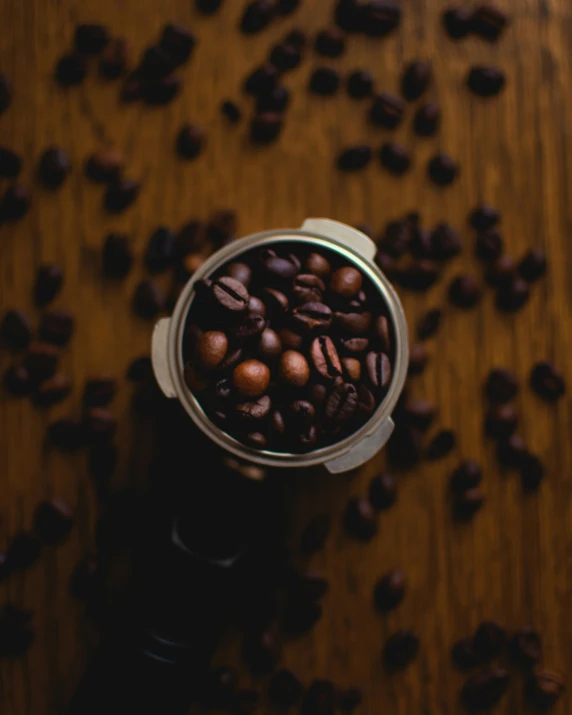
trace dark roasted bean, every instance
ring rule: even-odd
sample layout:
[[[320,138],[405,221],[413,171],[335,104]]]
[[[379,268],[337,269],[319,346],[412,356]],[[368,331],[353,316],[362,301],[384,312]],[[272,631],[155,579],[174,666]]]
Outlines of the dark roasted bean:
[[[212,285],[212,294],[218,305],[225,310],[230,312],[237,313],[243,312],[247,309],[249,300],[249,294],[243,284],[236,280],[226,276],[224,276],[214,281]]]
[[[290,91],[285,87],[278,86],[270,92],[258,96],[256,100],[256,112],[259,114],[274,113],[282,113],[287,107],[290,101]]]
[[[451,651],[451,655],[454,665],[461,670],[468,670],[478,665],[479,660],[473,648],[472,640],[467,638],[468,639],[463,639],[455,643]]]
[[[335,707],[335,686],[330,680],[318,679],[311,682],[303,698],[301,708],[301,715],[333,715]]]
[[[498,210],[486,204],[481,204],[474,209],[471,213],[469,219],[471,226],[478,231],[488,231],[494,228],[498,223],[500,219],[500,214]]]
[[[478,627],[473,637],[473,646],[475,651],[480,659],[485,662],[497,656],[506,647],[507,636],[504,628],[494,621],[484,621]]]
[[[367,70],[354,70],[349,76],[347,82],[347,91],[349,96],[355,99],[362,99],[371,95],[373,91],[374,81],[371,73]]]
[[[334,344],[330,337],[326,336],[319,336],[314,339],[310,348],[310,354],[313,366],[320,375],[327,379],[332,379],[341,376],[342,368],[338,354]]]
[[[485,390],[488,397],[491,401],[502,403],[508,402],[514,398],[518,392],[518,381],[515,375],[511,372],[502,368],[494,368],[488,375],[485,385]]]
[[[21,350],[26,348],[30,343],[32,336],[32,331],[28,317],[20,310],[11,309],[6,312],[0,324],[0,339],[2,344],[13,350]]]
[[[512,257],[506,255],[502,255],[490,265],[486,275],[486,279],[489,284],[498,288],[505,287],[511,283],[515,276],[516,270],[516,263]]]
[[[399,670],[408,666],[411,661],[415,659],[418,653],[420,644],[418,636],[411,629],[400,629],[388,638],[385,644],[383,653],[385,665],[388,670]]]
[[[377,37],[384,36],[395,30],[399,25],[401,18],[401,7],[396,3],[391,0],[372,0],[363,7],[363,20],[362,28],[367,35]]]
[[[226,355],[228,350],[228,339],[226,334],[220,331],[207,331],[198,338],[195,349],[196,356],[204,370],[211,371],[220,366]]]
[[[66,311],[60,310],[54,310],[44,313],[41,319],[38,330],[39,337],[42,341],[62,347],[66,345],[70,340],[74,330],[74,318],[72,314]]]
[[[107,277],[117,279],[122,279],[128,274],[133,264],[134,258],[129,243],[129,239],[127,235],[116,233],[112,233],[107,236],[103,249],[103,272]]]
[[[332,312],[328,305],[318,302],[309,302],[297,307],[293,310],[292,315],[293,325],[299,329],[306,333],[324,333],[329,329],[332,323]]]
[[[237,229],[237,219],[236,212],[231,209],[223,209],[217,211],[211,215],[207,224],[206,229],[207,235],[211,242],[217,247],[219,247],[231,241],[236,237]]]
[[[529,677],[526,686],[526,693],[529,700],[537,707],[545,710],[553,706],[562,695],[565,689],[565,679],[561,674],[547,669],[540,666],[537,666]]]
[[[301,0],[278,0],[276,11],[279,14],[283,16],[287,16],[293,13],[300,5]]]
[[[105,147],[98,150],[89,156],[85,163],[85,174],[93,181],[104,183],[108,183],[117,180],[123,170],[125,164],[123,155],[115,149]]]
[[[109,480],[113,474],[117,463],[118,455],[117,447],[113,442],[97,440],[90,448],[88,455],[88,472],[93,479],[100,483]]]
[[[436,308],[428,311],[418,320],[416,332],[418,340],[425,340],[434,336],[437,332],[441,323],[442,315],[441,309]]]
[[[61,500],[57,499],[42,502],[37,508],[34,517],[34,528],[35,532],[43,544],[49,545],[63,542],[68,537],[73,525],[73,518],[71,512]]]
[[[53,376],[57,367],[57,362],[60,356],[60,350],[55,346],[46,343],[34,342],[30,346],[24,360],[24,367],[28,370],[31,380],[36,383],[49,378]]]
[[[451,184],[459,174],[459,165],[448,155],[443,153],[439,153],[432,158],[428,164],[428,174],[430,179],[438,186],[443,186]]]
[[[531,283],[536,281],[546,273],[547,265],[546,254],[540,249],[532,249],[526,253],[519,264],[518,270],[520,275],[528,282]]]
[[[508,23],[508,18],[500,9],[490,4],[485,4],[476,8],[473,14],[471,24],[471,32],[491,42],[498,40]]]
[[[26,531],[21,531],[15,535],[9,543],[6,555],[6,565],[9,572],[19,572],[24,571],[31,567],[38,559],[40,555],[42,546],[36,535]]]
[[[461,699],[463,703],[468,710],[473,712],[478,711],[488,710],[498,703],[504,694],[508,686],[509,680],[509,674],[503,669],[494,666],[494,668],[486,669],[471,676],[466,682],[461,692]]]
[[[35,405],[44,407],[48,407],[63,401],[70,394],[72,387],[72,381],[66,376],[58,374],[44,381],[37,387],[32,396]]]
[[[8,187],[5,192],[0,202],[0,220],[14,221],[22,219],[27,213],[30,207],[31,201],[30,191],[24,186],[20,184],[16,184]]]
[[[129,381],[136,383],[140,383],[149,381],[153,379],[153,370],[150,356],[144,355],[146,356],[141,356],[133,360],[130,364],[127,371],[126,376]]]
[[[345,528],[349,535],[363,541],[368,541],[377,533],[377,519],[375,511],[369,501],[363,497],[349,500],[344,513],[344,522]]]
[[[504,73],[498,68],[491,66],[482,65],[471,68],[467,77],[467,84],[469,88],[473,93],[483,97],[487,97],[495,95],[502,91],[505,85],[506,81]]]
[[[388,389],[392,376],[391,364],[389,359],[385,353],[377,353],[372,351],[367,354],[365,362],[369,381],[374,390],[378,392],[382,392]]]
[[[423,343],[415,343],[410,349],[409,361],[408,374],[413,375],[421,374],[425,368],[429,358],[427,350]]]
[[[62,451],[71,452],[75,451],[85,445],[85,433],[84,424],[81,420],[72,418],[62,418],[49,425],[47,436],[50,443]]]
[[[384,510],[389,508],[396,502],[397,496],[397,488],[395,478],[388,474],[384,473],[374,477],[371,481],[369,487],[369,499],[373,507],[378,510]]]
[[[407,149],[401,145],[394,142],[385,142],[380,149],[379,156],[380,162],[384,168],[396,175],[401,175],[407,172],[411,165],[411,160],[410,155]]]
[[[508,284],[499,288],[496,295],[495,304],[498,309],[504,312],[515,312],[521,309],[528,301],[530,297],[530,289],[528,283],[519,277],[514,277]]]
[[[222,4],[223,0],[195,0],[195,4],[198,10],[204,14],[208,15],[213,14],[219,10]]]
[[[485,500],[484,494],[478,486],[464,491],[456,495],[454,506],[455,515],[459,518],[464,519],[470,519],[482,506]]]
[[[414,101],[420,98],[425,91],[430,83],[432,74],[431,66],[428,62],[419,60],[411,63],[407,66],[403,75],[401,85],[403,96],[409,101]]]
[[[369,341],[368,338],[362,338],[358,337],[356,338],[343,338],[339,340],[339,346],[341,350],[351,356],[355,355],[359,355],[366,351],[369,345]],[[380,346],[382,349],[389,350],[386,343],[384,343],[380,337]]]
[[[278,73],[276,68],[272,64],[267,64],[255,69],[246,79],[244,83],[244,90],[248,93],[256,97],[262,95],[270,93],[276,88],[278,79]]]
[[[340,84],[340,78],[337,71],[328,67],[319,67],[312,73],[309,86],[310,91],[316,94],[324,96],[330,96],[336,93]]]
[[[277,139],[283,127],[283,114],[276,112],[266,112],[253,117],[250,127],[250,139],[255,144],[267,144],[271,143]]]
[[[143,280],[137,286],[133,296],[133,310],[139,316],[145,319],[152,319],[165,309],[165,296],[157,285],[153,282],[149,280]]]
[[[353,146],[343,151],[339,156],[337,162],[337,166],[340,170],[349,172],[363,170],[371,161],[373,154],[371,147],[365,144]]]
[[[160,45],[165,52],[175,60],[177,64],[182,64],[188,60],[196,44],[196,39],[192,32],[179,24],[170,23],[164,26],[161,37]]]
[[[510,641],[509,650],[512,659],[519,665],[526,668],[529,668],[539,663],[542,657],[542,643],[540,635],[531,627],[523,627],[514,633]]]
[[[236,103],[230,100],[224,100],[221,104],[220,109],[222,114],[233,124],[239,123],[242,117],[242,113],[240,109]]]
[[[165,77],[170,74],[176,69],[177,63],[160,45],[153,45],[148,47],[144,50],[139,64],[135,73],[135,77],[143,80],[142,90],[145,91],[145,84],[159,79]]]
[[[4,147],[0,147],[0,178],[4,178],[15,179],[19,174],[21,170],[22,161],[20,156],[15,152],[8,148]]]
[[[244,646],[244,657],[249,667],[254,674],[264,674],[272,672],[280,660],[282,648],[280,643],[274,634],[269,631],[265,631],[262,633],[256,634],[249,637]]]
[[[421,439],[421,434],[417,429],[406,424],[398,424],[394,430],[388,443],[388,455],[391,465],[400,469],[410,469],[418,462],[421,457],[422,448]]]
[[[432,439],[427,448],[426,453],[427,459],[432,460],[440,459],[450,453],[454,448],[456,444],[456,437],[454,431],[447,429],[439,431]]]
[[[55,70],[55,79],[59,86],[63,88],[67,88],[81,84],[85,78],[87,71],[87,66],[85,58],[78,54],[71,53],[63,56],[58,60]]]
[[[374,97],[370,112],[370,119],[375,124],[388,129],[394,129],[400,124],[404,116],[405,104],[401,98],[387,93],[382,93]]]
[[[87,436],[90,442],[100,444],[111,441],[115,433],[117,425],[117,421],[108,409],[97,407],[92,407],[86,410],[85,419],[85,427]]]
[[[71,164],[68,154],[62,149],[58,147],[50,147],[43,152],[40,158],[38,173],[40,180],[45,187],[51,189],[56,189],[60,187],[67,177],[71,170]]]
[[[475,252],[477,257],[486,263],[491,263],[500,258],[504,250],[504,243],[502,238],[498,232],[494,230],[488,230],[478,234],[475,246]]]
[[[361,291],[363,277],[357,269],[350,266],[346,266],[335,271],[332,275],[330,281],[330,289],[336,294],[348,299],[353,297]]]
[[[373,597],[376,609],[381,612],[386,612],[395,608],[400,604],[404,597],[406,588],[406,580],[404,574],[400,571],[389,571],[375,584]]]
[[[322,30],[317,34],[314,47],[317,53],[325,57],[336,58],[342,55],[345,50],[345,33],[337,27],[334,27]]]
[[[86,407],[99,407],[107,405],[114,398],[117,388],[117,383],[114,377],[105,375],[89,378],[85,383],[83,395],[83,402]]]
[[[70,580],[70,592],[73,598],[80,600],[89,600],[97,593],[101,585],[101,573],[97,557],[92,554],[86,554],[76,565],[72,573]]]
[[[104,195],[104,206],[107,211],[114,214],[121,213],[134,203],[138,196],[140,191],[140,183],[134,180],[125,178],[121,178],[108,185]]]
[[[109,31],[104,25],[96,24],[80,24],[75,27],[74,41],[74,45],[77,52],[90,55],[99,54],[106,46],[110,39]]]
[[[472,460],[467,460],[460,463],[451,475],[450,484],[451,491],[455,494],[459,495],[468,490],[473,489],[481,483],[482,477],[482,471],[478,463]]]
[[[456,230],[449,224],[445,222],[436,225],[431,234],[431,246],[432,258],[439,260],[447,260],[457,255],[461,252],[462,248],[459,236]]]
[[[270,0],[252,0],[245,8],[240,21],[240,31],[246,34],[255,34],[266,28],[273,18],[275,11],[275,4]]]
[[[129,51],[126,41],[122,38],[112,38],[103,51],[99,63],[99,75],[104,78],[109,80],[113,80],[118,78],[126,72],[129,60]]]
[[[14,365],[9,367],[5,373],[3,379],[4,388],[14,397],[21,397],[26,395],[30,392],[31,386],[30,376],[26,367],[22,365]]]
[[[564,377],[556,368],[553,364],[547,361],[543,361],[535,364],[532,369],[530,375],[530,383],[532,388],[539,396],[548,401],[555,401],[561,398],[565,394],[566,388]]]
[[[63,273],[61,267],[56,264],[43,264],[37,271],[34,287],[34,300],[37,305],[43,307],[52,301],[59,293],[63,284]]]
[[[321,302],[326,288],[324,283],[319,276],[310,273],[308,274],[300,274],[294,278],[292,289],[293,296],[297,301],[302,303],[309,302]]]
[[[434,135],[437,131],[439,127],[441,118],[441,111],[439,106],[434,102],[428,102],[417,109],[414,119],[414,130],[417,135],[425,137]]]
[[[466,37],[471,31],[472,13],[469,9],[463,8],[452,8],[443,12],[443,24],[447,33],[451,39],[457,40]]]
[[[357,394],[356,389],[352,384],[341,382],[335,384],[326,402],[324,410],[327,422],[335,429],[344,426],[353,416],[356,410],[357,404]]]
[[[526,454],[522,459],[519,466],[522,488],[526,491],[536,491],[540,486],[544,477],[544,467],[542,462],[536,455]]]
[[[362,691],[358,688],[349,688],[343,691],[338,694],[338,707],[345,713],[351,713],[362,703],[363,697]]]
[[[405,423],[412,427],[423,432],[427,431],[436,416],[437,410],[434,404],[428,401],[421,399],[413,399],[409,398],[404,403],[401,409],[400,416]]]
[[[456,276],[450,284],[448,293],[450,301],[458,307],[465,308],[472,308],[480,301],[482,294],[481,289],[474,277],[467,274]]]
[[[518,415],[514,406],[510,404],[502,404],[490,406],[485,419],[485,431],[488,436],[495,438],[505,438],[509,436],[515,431],[518,421]]]
[[[148,241],[144,258],[147,269],[152,273],[157,273],[165,270],[173,264],[175,257],[175,234],[169,229],[163,226],[159,226],[151,235]]]
[[[203,149],[205,141],[205,137],[203,131],[196,125],[189,123],[185,123],[178,132],[176,140],[176,150],[178,155],[182,158],[188,160],[192,160],[198,157]]]
[[[169,103],[180,93],[181,87],[181,82],[180,78],[174,75],[169,75],[148,81],[144,84],[142,96],[145,103],[151,106],[162,106]]]
[[[497,448],[497,458],[501,465],[508,467],[513,467],[518,468],[524,461],[528,454],[528,450],[526,444],[521,436],[516,434],[513,434],[505,440],[500,441]]]

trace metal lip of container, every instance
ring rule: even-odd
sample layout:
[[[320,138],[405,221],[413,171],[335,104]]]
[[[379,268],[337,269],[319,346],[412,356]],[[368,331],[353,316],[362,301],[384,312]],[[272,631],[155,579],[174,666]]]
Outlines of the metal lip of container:
[[[366,235],[344,224],[327,219],[307,219],[300,229],[284,229],[258,233],[230,243],[213,254],[196,272],[186,284],[175,307],[172,317],[159,320],[155,326],[152,339],[152,362],[158,384],[167,397],[178,399],[197,426],[214,442],[228,452],[245,461],[267,467],[281,467],[300,468],[323,465],[332,473],[345,472],[360,466],[376,454],[388,440],[394,428],[391,414],[402,391],[406,379],[409,359],[407,324],[401,303],[393,287],[373,261],[377,248]],[[310,245],[316,249],[323,248],[336,253],[358,268],[368,277],[384,299],[393,328],[396,344],[391,384],[385,398],[371,417],[361,428],[341,441],[307,453],[286,453],[255,449],[243,444],[219,428],[208,417],[195,397],[185,383],[182,347],[186,318],[193,299],[196,282],[214,273],[225,264],[237,259],[245,252],[255,247],[271,246],[285,241]]]

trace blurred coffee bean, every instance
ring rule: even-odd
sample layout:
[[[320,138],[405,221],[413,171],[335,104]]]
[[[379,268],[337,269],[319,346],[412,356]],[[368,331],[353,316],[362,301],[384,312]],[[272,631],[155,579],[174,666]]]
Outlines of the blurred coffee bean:
[[[374,82],[372,75],[368,70],[354,70],[349,76],[347,82],[347,89],[348,95],[354,99],[362,99],[371,96],[372,92],[373,92]]]
[[[85,442],[85,433],[84,424],[81,420],[73,418],[60,418],[49,425],[47,436],[48,441],[55,447],[66,452],[72,452],[77,450],[84,446]]]
[[[40,555],[42,546],[36,535],[27,531],[20,531],[9,541],[6,557],[6,565],[9,572],[21,572],[26,570],[32,566],[38,559]]]
[[[309,86],[310,91],[316,94],[324,96],[330,96],[335,94],[339,88],[340,82],[339,73],[332,68],[326,67],[319,67],[312,73]]]
[[[513,373],[503,368],[494,368],[488,375],[485,385],[485,391],[489,399],[494,402],[503,403],[508,402],[514,398],[518,392],[519,387],[517,378]]]
[[[20,174],[22,163],[21,157],[17,153],[6,147],[0,147],[0,178],[5,178],[14,179]]]
[[[100,77],[110,80],[114,80],[119,78],[126,72],[129,61],[129,50],[126,41],[122,38],[112,38],[102,53],[99,62],[99,73]]]
[[[337,162],[337,166],[340,170],[349,172],[363,170],[371,161],[373,154],[371,147],[368,145],[362,144],[347,148],[338,157]]]
[[[546,254],[540,249],[531,249],[523,257],[518,267],[519,274],[528,282],[531,283],[536,281],[546,273],[547,265]]]
[[[426,400],[420,399],[413,399],[409,398],[404,403],[399,417],[407,424],[412,427],[423,432],[427,430],[435,418],[437,410],[434,404]]]
[[[169,23],[164,26],[160,41],[160,45],[164,51],[174,59],[177,64],[182,64],[188,60],[196,44],[196,39],[192,32],[180,24]]]
[[[87,159],[85,165],[85,173],[87,177],[96,182],[107,183],[117,180],[123,170],[125,163],[124,158],[121,153],[114,149],[106,147],[104,147],[91,154]]]
[[[478,463],[472,460],[465,460],[455,469],[451,476],[450,483],[450,487],[453,494],[459,495],[478,486],[481,482],[482,478],[482,471]]]
[[[255,34],[266,28],[273,19],[276,8],[272,0],[253,0],[246,5],[240,21],[240,29],[243,34]]]
[[[416,134],[423,137],[433,136],[439,128],[441,116],[441,111],[439,106],[434,102],[428,102],[418,108],[415,114],[413,127]]]
[[[400,97],[386,93],[382,93],[374,97],[369,116],[372,122],[377,125],[389,129],[394,129],[400,124],[403,118],[405,109],[405,103]]]
[[[471,22],[471,32],[491,42],[497,41],[508,24],[508,19],[505,13],[495,6],[491,4],[485,4],[476,8],[473,14]]]
[[[457,40],[465,37],[472,31],[472,11],[467,8],[452,8],[445,11],[442,16],[444,28],[451,39]]]
[[[57,363],[61,353],[59,349],[55,346],[47,343],[37,342],[33,342],[29,347],[24,360],[24,366],[27,370],[32,381],[37,383],[47,379],[53,376],[57,368]]]
[[[42,382],[34,391],[32,397],[35,405],[43,407],[48,407],[63,401],[70,394],[72,387],[72,383],[70,378],[64,375],[57,374]]]
[[[400,571],[388,571],[376,584],[374,588],[374,603],[377,610],[381,612],[386,612],[395,608],[400,604],[404,597],[406,588],[406,580],[404,574]]]
[[[475,254],[479,259],[488,264],[497,261],[501,256],[504,250],[504,243],[502,238],[497,231],[490,229],[478,234],[475,245]]]
[[[266,112],[252,118],[250,129],[250,139],[255,144],[268,144],[273,142],[278,138],[283,126],[283,114],[275,112]]]
[[[551,708],[560,698],[563,694],[565,689],[565,680],[562,674],[547,669],[540,666],[537,666],[527,680],[526,688],[525,692],[529,701],[537,707],[545,710]]]
[[[32,617],[32,613],[19,608],[8,602],[0,609],[0,657],[10,658],[11,659],[21,658],[27,653],[35,638],[33,629],[29,626]]]
[[[51,499],[53,500],[41,502],[36,509],[34,517],[34,529],[36,534],[43,544],[50,545],[63,542],[70,534],[73,524],[73,520],[72,513],[64,503],[58,499]]]
[[[219,10],[224,0],[195,0],[195,4],[198,10],[204,14],[208,15],[213,14]]]
[[[418,653],[420,644],[418,636],[411,629],[400,629],[391,635],[386,642],[383,651],[383,655],[386,668],[391,671],[404,669],[415,659]]]
[[[244,644],[244,658],[250,670],[255,674],[267,674],[273,671],[280,660],[282,648],[280,643],[276,636],[270,631],[265,631],[261,633],[251,635]]]
[[[71,170],[71,163],[68,154],[61,147],[48,147],[41,155],[38,168],[38,174],[41,182],[46,188],[53,189],[59,188],[64,182]]]
[[[238,226],[238,222],[236,212],[231,209],[222,209],[214,212],[210,217],[206,226],[206,232],[209,239],[217,248],[235,239],[237,234]]]
[[[15,397],[21,397],[29,394],[32,386],[27,368],[22,365],[13,365],[8,368],[4,374],[3,381],[3,385],[9,394]]]
[[[336,26],[322,30],[317,34],[314,47],[317,53],[325,57],[336,58],[341,56],[345,50],[345,33]]]
[[[505,693],[509,683],[509,676],[506,670],[496,667],[492,667],[483,670],[471,676],[466,682],[461,691],[461,701],[468,710],[472,712],[477,712],[488,710],[498,703]]]
[[[273,113],[282,113],[287,107],[290,101],[290,91],[285,87],[280,86],[273,89],[271,92],[263,94],[257,97],[256,102],[256,111],[258,114]]]
[[[474,650],[472,640],[468,638],[457,641],[454,645],[451,651],[451,655],[454,665],[461,670],[469,670],[478,665],[479,661],[478,657]]]
[[[380,162],[382,166],[393,174],[397,175],[401,175],[408,171],[411,165],[411,160],[410,155],[406,148],[395,142],[385,142],[380,149],[379,156]]]
[[[442,317],[442,310],[437,308],[428,311],[421,316],[417,323],[416,333],[419,340],[425,340],[434,336],[438,331]]]
[[[377,518],[376,513],[371,504],[366,498],[355,498],[349,500],[344,511],[344,525],[348,534],[353,537],[363,541],[369,541],[377,532]]]
[[[544,477],[544,466],[540,458],[535,455],[527,453],[522,459],[519,466],[522,487],[524,491],[532,492],[537,490],[540,486]]]
[[[230,100],[224,100],[221,104],[220,109],[222,114],[233,124],[239,123],[242,117],[242,113],[240,109],[236,103]]]
[[[130,364],[127,370],[126,377],[130,382],[139,383],[149,381],[154,379],[151,359],[149,356],[145,355],[134,359]]]
[[[478,656],[482,661],[486,662],[500,654],[506,645],[507,639],[507,635],[504,628],[494,621],[484,621],[478,627],[473,637],[473,647]]]
[[[528,454],[528,449],[526,443],[519,434],[513,434],[505,440],[500,441],[497,447],[497,458],[500,464],[507,467],[517,468],[521,465]]]
[[[203,149],[205,141],[205,137],[203,131],[196,125],[189,123],[185,123],[178,132],[176,142],[176,150],[179,157],[188,160],[193,160],[199,156]]]
[[[456,495],[454,503],[454,513],[457,518],[466,519],[470,519],[482,506],[484,504],[485,498],[484,494],[479,487],[473,487],[475,488],[468,489]]]
[[[499,69],[492,66],[482,65],[473,67],[470,70],[467,77],[467,84],[470,90],[475,94],[484,97],[488,97],[496,95],[501,92],[505,85],[506,81],[504,73]]]
[[[414,343],[410,349],[408,372],[409,375],[417,375],[423,372],[427,364],[429,357],[426,347],[423,343]]]
[[[509,650],[512,660],[519,665],[525,668],[529,668],[539,663],[542,657],[542,643],[540,635],[532,628],[527,626],[520,629],[513,634],[509,644]]]
[[[279,15],[286,16],[290,15],[296,10],[297,10],[301,3],[301,0],[278,0],[276,11]]]
[[[8,109],[11,104],[12,100],[12,88],[10,82],[4,73],[0,73],[0,115],[4,113]]]
[[[498,438],[505,438],[511,435],[515,431],[518,421],[518,414],[513,404],[500,404],[491,406],[487,412],[485,420],[485,432],[489,437]]]
[[[32,336],[32,329],[28,318],[22,310],[10,309],[5,313],[0,325],[0,339],[3,345],[14,351],[25,349],[30,343]]]
[[[397,497],[397,488],[395,478],[389,474],[384,473],[373,477],[369,486],[369,499],[372,506],[379,511],[389,509],[396,501]]]
[[[108,278],[119,279],[125,278],[131,269],[134,259],[130,245],[129,237],[123,234],[115,233],[110,233],[106,239],[103,248],[103,272]]]
[[[471,226],[477,230],[482,232],[491,230],[497,225],[500,219],[500,214],[498,210],[486,204],[481,204],[474,209],[471,213],[469,219]]]
[[[244,89],[247,93],[256,97],[270,93],[276,88],[279,76],[276,68],[270,64],[265,64],[255,69],[246,79],[244,83]]]
[[[37,272],[34,287],[34,300],[37,306],[43,307],[52,301],[59,293],[63,284],[63,272],[60,266],[56,264],[45,264],[40,266]]]
[[[100,24],[80,24],[75,27],[74,42],[75,49],[80,53],[90,55],[99,54],[106,46],[110,39],[108,28]]]
[[[453,450],[456,445],[456,436],[453,430],[443,429],[438,432],[432,439],[426,449],[426,457],[430,460],[437,460],[449,454]]]
[[[337,703],[339,708],[345,713],[352,713],[362,703],[363,699],[362,691],[358,688],[353,687],[342,691],[338,695],[338,699]]]
[[[57,62],[55,69],[55,79],[58,85],[63,88],[67,88],[81,84],[85,78],[87,71],[87,64],[85,58],[79,54],[71,53],[62,56]]]
[[[418,60],[409,64],[406,68],[403,74],[401,83],[402,93],[406,100],[411,101],[416,101],[425,92],[431,81],[432,76],[432,72],[430,63],[425,61]]]
[[[519,277],[513,277],[508,284],[501,286],[496,293],[495,306],[500,310],[504,312],[515,312],[521,309],[528,301],[530,297],[530,289],[528,283]]]
[[[124,178],[120,178],[110,183],[107,188],[104,195],[104,207],[109,213],[116,214],[121,213],[134,203],[138,196],[140,191],[140,183],[134,180]]]
[[[438,186],[445,186],[451,184],[457,177],[459,173],[459,165],[448,155],[444,153],[439,153],[432,158],[428,164],[428,174],[430,179]]]
[[[458,307],[463,308],[473,308],[480,300],[482,295],[481,288],[473,276],[466,274],[456,276],[450,284],[448,293],[450,301]]]
[[[101,375],[96,377],[92,377],[87,380],[84,387],[83,398],[83,402],[86,407],[100,407],[105,406],[111,402],[117,390],[117,383],[114,377],[106,375]]]
[[[142,280],[137,286],[133,295],[133,299],[132,303],[134,312],[140,317],[146,319],[152,319],[165,309],[165,296],[157,285],[149,280]]]
[[[38,331],[39,337],[42,341],[53,344],[59,347],[63,347],[68,344],[73,334],[75,322],[74,316],[69,312],[62,310],[54,310],[44,313],[40,321]]]
[[[85,601],[92,599],[98,592],[101,585],[102,576],[97,557],[92,554],[86,554],[75,566],[70,579],[70,593],[74,599]]]
[[[374,37],[380,37],[385,36],[393,31],[399,26],[401,18],[401,6],[391,0],[371,0],[362,7],[363,12],[361,29],[368,35]]]
[[[118,451],[117,447],[113,442],[106,440],[97,440],[91,446],[88,453],[88,459],[87,463],[89,475],[95,480],[99,489],[105,488],[106,484],[113,474],[117,465],[118,455]]]

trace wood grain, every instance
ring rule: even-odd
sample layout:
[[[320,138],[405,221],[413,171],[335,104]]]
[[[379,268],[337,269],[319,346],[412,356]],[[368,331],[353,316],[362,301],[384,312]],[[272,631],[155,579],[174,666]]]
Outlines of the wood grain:
[[[449,646],[485,618],[494,618],[512,628],[531,623],[543,633],[546,666],[572,673],[572,492],[571,403],[567,397],[554,406],[542,403],[526,385],[531,363],[551,358],[568,377],[572,374],[572,247],[572,97],[571,72],[572,6],[565,0],[500,0],[512,16],[511,26],[498,46],[472,39],[455,44],[444,35],[439,21],[445,0],[411,0],[404,5],[402,28],[383,42],[352,36],[344,59],[323,62],[310,51],[301,69],[286,76],[294,95],[282,138],[272,147],[254,150],[246,140],[246,123],[231,129],[218,113],[221,99],[239,97],[244,75],[265,57],[269,47],[295,24],[312,32],[328,24],[332,3],[307,0],[293,18],[280,20],[260,35],[244,39],[236,29],[243,2],[227,0],[222,11],[208,20],[195,13],[189,0],[124,0],[115,3],[92,0],[0,0],[0,69],[14,80],[14,104],[0,119],[0,143],[21,152],[26,160],[22,180],[33,189],[33,209],[22,222],[0,227],[0,306],[20,306],[34,315],[30,287],[38,264],[50,260],[63,264],[67,282],[56,306],[72,308],[78,319],[77,333],[62,362],[77,386],[72,400],[45,413],[3,395],[0,413],[0,545],[16,530],[30,526],[35,505],[48,495],[61,497],[77,510],[77,525],[67,545],[46,551],[32,571],[1,585],[0,602],[9,600],[34,610],[37,641],[23,660],[2,663],[2,715],[39,715],[60,712],[81,678],[89,638],[80,607],[71,602],[66,586],[74,563],[92,545],[97,506],[83,456],[65,457],[43,450],[45,426],[58,415],[79,412],[82,381],[94,371],[123,375],[130,359],[148,350],[150,325],[132,316],[129,297],[143,273],[141,262],[120,288],[102,283],[98,260],[104,236],[112,229],[129,232],[140,256],[151,230],[160,223],[176,227],[191,217],[205,219],[216,208],[237,208],[242,234],[283,226],[298,226],[306,216],[327,216],[353,224],[368,222],[377,232],[386,221],[415,208],[428,226],[445,219],[461,229],[465,252],[447,268],[444,280],[425,296],[402,295],[411,327],[426,308],[445,304],[447,279],[462,269],[478,272],[465,216],[482,200],[499,207],[508,252],[518,257],[531,245],[547,250],[549,276],[534,287],[530,303],[518,316],[501,316],[494,308],[490,291],[479,308],[468,313],[448,308],[426,375],[412,381],[412,392],[439,404],[439,424],[458,429],[459,445],[454,455],[400,477],[399,503],[380,518],[379,537],[364,546],[345,537],[338,518],[349,495],[365,494],[369,478],[384,466],[383,454],[352,478],[293,478],[292,540],[312,514],[325,510],[335,516],[335,532],[311,566],[326,573],[331,584],[323,618],[310,636],[288,645],[283,660],[307,681],[320,675],[365,689],[364,713],[456,713],[462,678],[450,665]],[[366,109],[341,92],[334,98],[316,98],[305,91],[311,67],[327,63],[345,70],[369,66],[380,88],[396,92],[403,63],[418,57],[431,59],[436,79],[430,93],[443,107],[443,127],[436,139],[418,139],[411,132],[412,109],[395,137],[413,150],[414,168],[401,179],[390,178],[375,162],[365,172],[349,177],[333,169],[336,154],[351,142],[368,141],[377,146],[389,135],[366,124]],[[183,95],[165,110],[118,105],[118,83],[103,83],[92,74],[81,88],[63,92],[53,83],[52,70],[59,55],[70,45],[75,22],[102,21],[127,39],[135,57],[169,19],[195,28],[200,45],[185,68]],[[547,477],[538,495],[523,496],[516,476],[499,472],[491,445],[482,438],[482,380],[492,366],[512,366],[522,380],[519,430],[547,465]],[[128,158],[128,174],[144,182],[139,201],[121,217],[103,213],[101,190],[82,177],[83,159],[102,142],[121,148]],[[448,476],[460,457],[479,459],[485,471],[486,505],[470,525],[453,523],[447,496]],[[419,658],[405,673],[387,677],[379,656],[385,637],[400,626],[416,628],[422,643]],[[41,190],[34,174],[40,152],[49,144],[63,145],[73,158],[74,172],[59,192]],[[375,579],[392,567],[403,569],[409,581],[405,602],[385,619],[374,615],[370,600]],[[505,68],[509,81],[503,95],[487,101],[471,96],[463,85],[468,66],[482,61]],[[118,484],[133,480],[129,388],[124,386],[113,406],[120,421]],[[198,162],[182,163],[172,150],[176,131],[188,119],[207,129],[208,147]],[[461,179],[450,188],[437,189],[426,179],[425,162],[438,149],[448,152],[462,164]],[[516,675],[498,713],[524,712],[521,681]],[[569,694],[553,711],[558,715],[572,711]],[[237,645],[230,642],[219,661],[231,658]],[[5,351],[0,357],[2,372],[10,362]]]

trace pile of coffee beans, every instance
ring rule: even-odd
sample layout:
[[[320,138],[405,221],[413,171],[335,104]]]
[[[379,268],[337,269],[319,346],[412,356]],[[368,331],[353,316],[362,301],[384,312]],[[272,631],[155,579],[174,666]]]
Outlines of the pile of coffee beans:
[[[196,293],[187,318],[184,340],[185,376],[189,387],[209,417],[222,429],[251,447],[284,452],[307,452],[340,441],[361,427],[373,414],[383,399],[391,383],[395,348],[395,337],[383,298],[367,276],[332,251],[316,251],[300,244],[280,242],[269,247],[251,250],[196,285]]]

